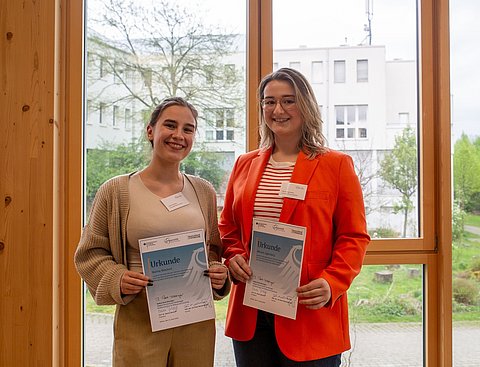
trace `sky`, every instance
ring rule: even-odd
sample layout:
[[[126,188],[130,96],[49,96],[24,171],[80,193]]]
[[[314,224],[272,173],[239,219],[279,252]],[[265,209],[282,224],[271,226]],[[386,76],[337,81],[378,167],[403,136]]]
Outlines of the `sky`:
[[[273,0],[273,10],[274,14],[273,35],[274,48],[296,48],[300,46],[315,47],[332,47],[346,44],[352,46],[367,42],[367,32],[363,29],[368,22],[366,10],[369,3],[372,35],[372,45],[386,45],[387,60],[398,59],[416,59],[416,0],[337,0],[333,1],[321,0]],[[451,92],[452,141],[458,139],[463,132],[472,137],[480,135],[480,72],[476,64],[480,59],[480,23],[477,18],[480,14],[480,0],[450,0]],[[186,6],[207,22],[215,26],[237,33],[244,33],[246,21],[246,0],[175,0],[175,4]],[[137,0],[137,3],[151,3],[153,0]],[[88,0],[93,3],[106,0]]]

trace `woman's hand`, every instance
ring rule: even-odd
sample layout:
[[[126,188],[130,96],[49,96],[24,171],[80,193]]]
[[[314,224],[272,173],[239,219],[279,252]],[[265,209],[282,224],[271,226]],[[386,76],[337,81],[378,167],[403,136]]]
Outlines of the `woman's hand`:
[[[328,303],[331,297],[331,290],[329,285],[327,281],[322,278],[312,280],[312,281],[307,284],[297,288],[297,294],[299,298],[299,304],[305,305],[307,309],[311,309],[313,310],[320,309]]]
[[[206,276],[207,274],[210,278],[212,288],[218,290],[222,289],[228,277],[228,268],[223,264],[219,262],[210,262],[209,269],[205,273]]]
[[[138,294],[141,290],[152,282],[148,277],[138,272],[127,270],[121,278],[121,282],[120,286],[122,295],[129,295]]]
[[[237,254],[229,260],[229,270],[231,275],[237,280],[243,282],[247,282],[252,274],[251,269],[246,260],[242,255]]]

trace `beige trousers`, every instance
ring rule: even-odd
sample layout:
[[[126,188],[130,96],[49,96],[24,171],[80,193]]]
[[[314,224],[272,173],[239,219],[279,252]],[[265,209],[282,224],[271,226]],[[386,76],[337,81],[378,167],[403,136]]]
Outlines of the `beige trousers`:
[[[117,305],[115,316],[114,327],[113,367],[193,367],[212,367],[214,358],[215,336],[215,320],[210,320],[160,331],[152,332],[149,317],[145,291],[142,291],[135,299],[125,306]]]

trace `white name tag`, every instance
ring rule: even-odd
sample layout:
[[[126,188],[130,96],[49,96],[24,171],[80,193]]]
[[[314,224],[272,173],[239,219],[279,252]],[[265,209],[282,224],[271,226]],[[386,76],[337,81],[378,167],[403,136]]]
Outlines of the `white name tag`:
[[[185,196],[180,192],[167,197],[160,200],[164,205],[168,211],[173,211],[189,204],[189,202]]]
[[[284,197],[291,198],[299,200],[304,200],[308,186],[308,185],[293,183],[287,182],[283,182],[285,183],[282,183],[279,195],[280,197]]]

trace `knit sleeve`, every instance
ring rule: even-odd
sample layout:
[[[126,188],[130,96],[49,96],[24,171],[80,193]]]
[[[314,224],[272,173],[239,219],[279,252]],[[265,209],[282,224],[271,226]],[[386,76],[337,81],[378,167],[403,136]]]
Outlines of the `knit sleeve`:
[[[121,262],[117,262],[112,252],[112,241],[114,241],[116,236],[112,231],[120,231],[120,216],[118,204],[118,199],[115,198],[114,192],[115,186],[113,181],[110,181],[100,187],[95,197],[88,222],[83,230],[74,258],[75,264],[78,272],[85,282],[95,302],[100,305],[125,304],[129,302],[131,297],[122,298],[120,288],[120,282],[121,278],[127,269]],[[118,228],[114,225],[110,223],[118,223]]]

